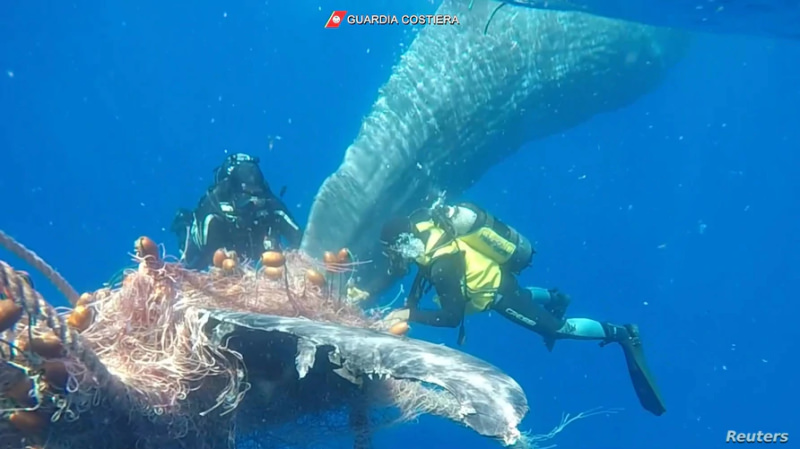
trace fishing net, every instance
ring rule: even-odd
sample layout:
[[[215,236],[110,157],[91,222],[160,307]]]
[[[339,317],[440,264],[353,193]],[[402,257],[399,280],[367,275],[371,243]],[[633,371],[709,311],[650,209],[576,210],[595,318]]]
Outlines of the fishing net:
[[[377,315],[366,313],[339,291],[347,287],[341,279],[348,266],[324,264],[295,251],[272,256],[280,262],[276,267],[227,259],[207,272],[192,271],[164,260],[153,242],[145,238],[137,240],[136,268],[126,271],[120,284],[78,296],[68,283],[37,256],[0,231],[0,243],[49,278],[70,301],[73,308],[55,309],[35,290],[29,277],[0,260],[0,447],[10,449],[42,448],[55,449],[161,449],[180,448],[207,449],[287,447],[329,447],[337,441],[354,448],[367,448],[373,430],[429,412],[461,423],[508,446],[524,440],[517,428],[528,407],[518,384],[494,367],[458,351],[389,333]]]

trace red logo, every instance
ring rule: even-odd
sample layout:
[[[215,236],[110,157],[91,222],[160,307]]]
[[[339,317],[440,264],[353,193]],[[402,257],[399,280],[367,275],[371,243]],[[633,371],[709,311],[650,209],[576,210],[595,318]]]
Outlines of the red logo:
[[[333,11],[330,17],[325,26],[325,28],[339,28],[340,24],[344,22],[346,15],[347,11]]]

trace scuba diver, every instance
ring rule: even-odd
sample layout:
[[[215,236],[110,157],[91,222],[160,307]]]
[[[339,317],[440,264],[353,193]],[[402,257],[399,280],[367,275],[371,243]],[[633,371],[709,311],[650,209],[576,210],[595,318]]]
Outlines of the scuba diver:
[[[464,324],[465,315],[492,310],[513,322],[541,335],[550,352],[558,339],[590,340],[600,341],[601,346],[616,342],[623,348],[630,376],[640,402],[645,409],[658,416],[666,411],[653,377],[647,368],[638,327],[634,325],[618,325],[586,318],[564,318],[571,299],[558,290],[535,287],[522,288],[515,277],[532,262],[534,251],[529,241],[515,230],[475,205],[467,203],[447,206],[438,201],[432,208],[419,210],[406,217],[400,217],[387,221],[381,232],[381,245],[389,259],[390,275],[406,274],[411,264],[417,264],[418,270],[404,307],[391,312],[383,319],[390,325],[403,321],[439,327],[459,328],[458,345],[463,344],[465,335]],[[440,309],[428,310],[419,308],[420,300],[431,288],[435,289]]]
[[[237,255],[258,261],[264,251],[282,249],[281,237],[286,240],[289,248],[299,248],[303,232],[293,219],[284,203],[272,193],[260,169],[258,158],[242,153],[230,155],[215,171],[214,183],[202,197],[194,211],[179,208],[171,228],[178,238],[178,243],[182,250],[182,259],[187,266],[194,269],[202,269],[211,265],[214,252],[221,248],[236,251]]]

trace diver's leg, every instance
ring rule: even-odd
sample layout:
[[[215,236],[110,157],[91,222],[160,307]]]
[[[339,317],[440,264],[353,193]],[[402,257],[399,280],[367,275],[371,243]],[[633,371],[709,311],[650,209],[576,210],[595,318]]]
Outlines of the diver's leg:
[[[492,307],[505,317],[549,339],[595,340],[609,343],[626,341],[627,337],[627,327],[610,324],[587,318],[574,318],[564,319],[549,312],[546,307],[556,300],[552,292],[538,288],[519,288],[515,280],[509,279],[504,281],[497,299]]]
[[[521,288],[513,275],[505,273],[502,278],[501,284],[496,298],[491,307],[506,318],[545,337],[548,348],[551,350],[557,331],[565,326],[565,319],[549,312],[545,307],[553,304],[556,299],[548,290],[539,288]]]
[[[555,317],[534,300],[531,290],[518,288],[514,291],[515,282],[506,282],[501,288],[500,293],[492,308],[508,319],[529,329],[543,336],[548,349],[552,350],[556,339],[594,340],[603,342],[600,344],[619,343],[623,349],[632,383],[642,406],[655,415],[662,415],[666,410],[654,379],[647,366],[638,329],[635,325],[617,325],[585,318],[571,318],[566,320]]]
[[[527,287],[531,294],[534,302],[541,305],[549,312],[559,319],[564,317],[571,301],[569,296],[555,289],[547,289],[539,287]]]
[[[520,288],[510,276],[505,278],[492,308],[508,319],[543,336],[550,350],[555,339],[571,339],[594,340],[602,341],[606,339],[606,334],[602,323],[594,320],[579,318],[572,318],[567,320],[550,312],[547,307],[558,301],[555,296],[545,289],[536,289]]]

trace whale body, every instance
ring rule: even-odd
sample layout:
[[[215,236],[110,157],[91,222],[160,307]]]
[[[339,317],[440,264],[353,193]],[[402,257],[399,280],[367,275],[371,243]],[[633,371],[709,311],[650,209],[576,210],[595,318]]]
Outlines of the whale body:
[[[800,39],[800,2],[777,0],[735,0],[713,1],[683,0],[512,0],[506,4],[547,10],[578,11],[605,17],[614,18],[658,26],[671,27],[706,33],[735,34],[753,36],[792,39]]]
[[[668,71],[684,54],[690,40],[684,33],[578,13],[507,7],[500,9],[485,28],[498,3],[488,1],[444,0],[436,13],[456,15],[460,25],[428,25],[421,30],[397,64],[344,157],[342,165],[322,183],[312,206],[301,249],[317,257],[324,251],[347,247],[362,260],[374,260],[359,271],[362,287],[374,293],[387,285],[377,238],[381,227],[388,218],[430,204],[433,198],[444,190],[451,198],[473,185],[486,171],[530,141],[570,129],[597,114],[627,106],[658,86]]]

